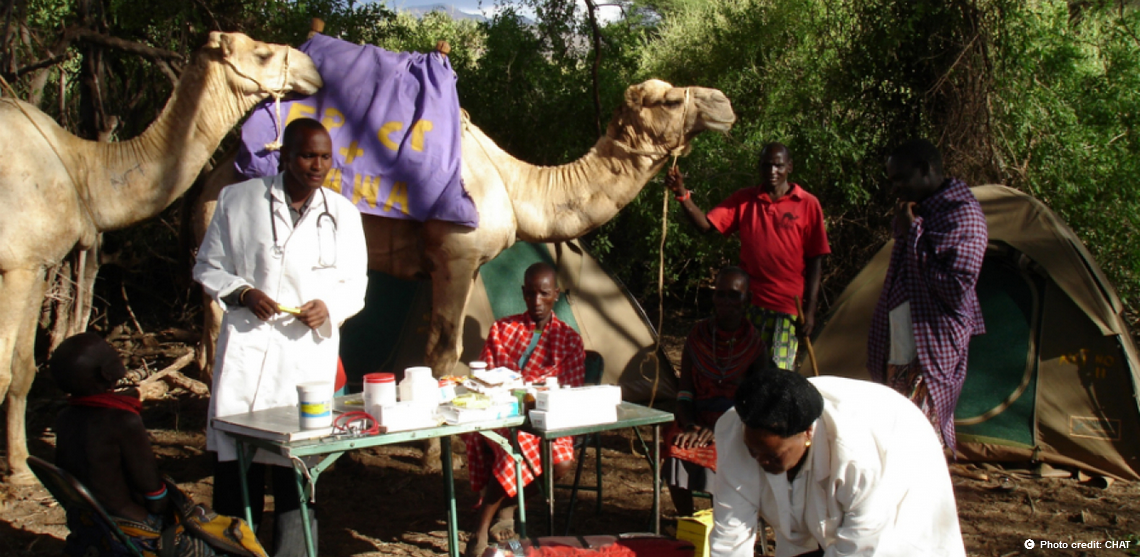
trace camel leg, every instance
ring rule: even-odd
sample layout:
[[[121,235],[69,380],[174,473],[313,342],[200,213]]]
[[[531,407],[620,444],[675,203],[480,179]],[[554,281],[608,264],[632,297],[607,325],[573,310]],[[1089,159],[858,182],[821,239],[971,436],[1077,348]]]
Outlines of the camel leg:
[[[212,388],[213,365],[215,361],[217,341],[223,316],[221,308],[210,296],[203,291],[203,313],[202,334],[196,350],[196,358],[200,371],[199,380]]]
[[[8,483],[21,485],[33,483],[34,477],[27,465],[26,413],[27,395],[35,378],[34,345],[37,320],[44,290],[44,272],[42,268],[35,270],[15,270],[4,273],[0,294],[0,298],[6,302],[0,306],[0,361],[10,363],[7,373],[0,371],[0,392],[5,392],[8,406],[7,439]]]
[[[474,284],[474,278],[478,267],[472,262],[463,260],[438,263],[432,274],[432,315],[426,349],[426,365],[432,367],[434,374],[438,376],[451,373],[460,356],[462,323],[467,303]]]
[[[432,274],[432,315],[426,349],[426,364],[432,368],[435,375],[439,376],[451,373],[460,356],[461,328],[467,301],[471,291],[477,266],[463,259],[447,261],[432,261],[435,265]],[[425,468],[434,469],[441,466],[439,439],[434,437],[425,444],[422,462]]]

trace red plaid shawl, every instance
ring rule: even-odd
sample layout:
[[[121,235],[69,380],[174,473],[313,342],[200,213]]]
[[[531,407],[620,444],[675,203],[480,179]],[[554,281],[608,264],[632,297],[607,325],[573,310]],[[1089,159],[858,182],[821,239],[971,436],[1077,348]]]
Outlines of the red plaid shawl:
[[[941,432],[947,447],[956,447],[953,420],[953,412],[965,378],[970,336],[986,333],[975,289],[988,240],[986,220],[979,203],[963,181],[952,179],[916,208],[916,218],[905,241],[896,240],[881,295],[875,310],[869,334],[867,367],[875,381],[884,382],[890,345],[889,328],[889,311],[909,299],[919,361],[941,424]]]
[[[561,386],[580,387],[584,382],[584,349],[581,338],[569,325],[552,315],[551,321],[545,328],[535,349],[521,372],[526,383],[542,382],[548,377],[557,377]],[[502,318],[493,324],[480,358],[492,367],[506,367],[519,372],[517,362],[529,345],[535,325],[527,313]],[[473,491],[480,492],[492,476],[499,481],[507,495],[513,497],[517,492],[513,460],[498,446],[487,443],[479,434],[467,434],[463,436],[467,450],[470,480]],[[520,432],[518,438],[520,448],[524,457],[539,475],[542,471],[539,439],[535,436]],[[573,456],[572,438],[561,438],[552,442],[552,458],[555,463],[571,460]],[[534,480],[529,467],[524,466],[522,471],[524,486]],[[507,437],[510,433],[501,429],[500,435]]]

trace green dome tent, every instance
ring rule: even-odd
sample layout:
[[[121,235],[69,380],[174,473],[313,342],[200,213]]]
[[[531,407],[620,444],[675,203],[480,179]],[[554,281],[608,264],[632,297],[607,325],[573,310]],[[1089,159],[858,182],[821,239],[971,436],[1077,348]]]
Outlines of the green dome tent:
[[[467,375],[467,362],[477,360],[491,325],[496,319],[526,311],[521,291],[525,269],[535,262],[546,261],[557,268],[561,296],[555,307],[555,314],[581,334],[586,350],[598,352],[604,360],[602,383],[621,385],[625,401],[648,402],[654,387],[658,359],[654,354],[656,334],[637,302],[577,241],[558,244],[535,244],[518,242],[481,268],[467,306],[462,331],[462,354],[453,373]],[[423,363],[431,308],[430,280],[406,281],[370,270],[365,309],[345,324],[342,334],[341,355],[350,387],[359,390],[363,374],[378,371],[394,372]],[[664,363],[657,385],[657,400],[675,398],[676,376],[663,354],[659,360]]]
[[[1070,466],[1125,479],[1140,480],[1140,411],[1136,394],[1140,379],[1140,361],[1123,316],[1123,306],[1114,289],[1082,243],[1068,226],[1039,200],[1003,185],[972,188],[987,218],[990,242],[977,288],[988,333],[971,340],[966,381],[954,416],[960,453],[967,460],[994,461],[1037,461]],[[893,242],[888,242],[842,293],[814,344],[820,373],[870,379],[865,368],[867,333],[888,265]],[[809,366],[801,366],[800,373],[810,373]]]

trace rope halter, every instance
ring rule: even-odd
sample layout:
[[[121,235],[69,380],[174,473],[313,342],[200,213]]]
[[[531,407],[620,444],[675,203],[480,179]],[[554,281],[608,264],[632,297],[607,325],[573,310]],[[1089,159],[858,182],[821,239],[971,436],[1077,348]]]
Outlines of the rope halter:
[[[635,149],[624,141],[615,139],[613,143],[619,146],[629,153],[636,155],[654,157],[662,157],[673,156],[673,166],[676,166],[677,158],[683,153],[685,146],[685,128],[687,120],[687,115],[690,102],[690,88],[686,87],[683,105],[682,117],[678,126],[679,128],[678,137],[674,146],[666,148],[664,151],[650,151]]]
[[[273,97],[278,134],[275,140],[264,145],[267,151],[278,151],[282,146],[282,138],[283,130],[280,105],[289,81],[290,64],[289,64],[291,48],[285,46],[286,50],[281,75],[281,85],[276,88],[269,88],[256,78],[247,74],[238,68],[228,57],[224,58],[226,62],[236,74],[255,83],[258,87],[260,92],[264,92]]]

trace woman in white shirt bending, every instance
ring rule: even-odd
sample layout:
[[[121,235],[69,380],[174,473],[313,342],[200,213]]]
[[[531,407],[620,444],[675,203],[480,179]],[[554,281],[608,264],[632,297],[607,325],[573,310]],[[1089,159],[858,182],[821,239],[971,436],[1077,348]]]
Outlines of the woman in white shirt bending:
[[[737,390],[734,407],[717,422],[718,472],[714,502],[715,525],[710,540],[713,557],[753,557],[758,517],[763,517],[775,530],[777,557],[806,555],[837,556],[965,556],[953,491],[942,448],[930,422],[914,404],[891,389],[871,382],[833,377],[805,378],[789,371],[770,369],[753,373]]]

